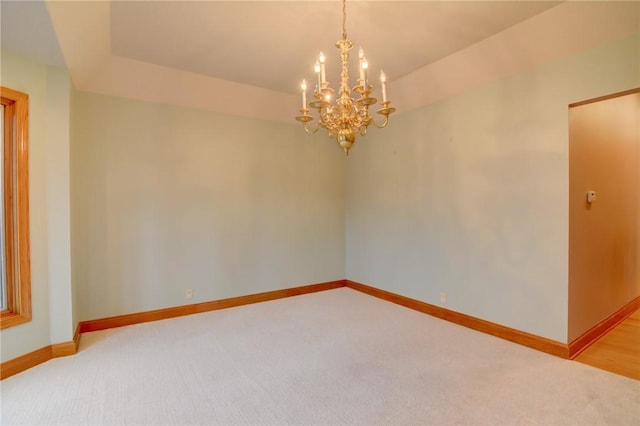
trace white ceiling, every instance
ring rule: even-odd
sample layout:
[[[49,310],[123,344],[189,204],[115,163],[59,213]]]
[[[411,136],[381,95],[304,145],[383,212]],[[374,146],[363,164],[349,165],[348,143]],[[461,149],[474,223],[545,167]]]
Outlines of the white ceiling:
[[[337,79],[339,72],[339,54],[333,43],[341,37],[341,4],[336,1],[298,1],[126,2],[111,3],[111,46],[112,54],[165,66],[284,92],[295,93],[299,82],[304,76],[313,77],[313,63],[321,49],[328,57],[328,72]],[[379,2],[349,1],[347,5],[347,33],[357,46],[362,46],[375,72],[382,66],[391,80],[398,78],[505,29],[553,6],[559,2],[526,1],[391,1]]]
[[[303,78],[314,80],[313,65],[320,50],[326,53],[329,80],[335,88],[339,70],[339,55],[333,44],[341,37],[341,3],[337,0],[309,1],[185,1],[143,0],[137,1],[53,0],[20,1],[0,0],[0,39],[3,47],[48,64],[67,67],[76,90],[209,110],[229,114],[292,123],[299,107],[298,86]],[[640,1],[571,1],[559,2],[512,0],[502,1],[443,1],[347,0],[347,32],[356,47],[363,46],[374,76],[383,68],[388,77],[388,91],[394,107],[401,113],[437,100],[608,42],[640,32]],[[355,50],[350,64],[356,67]]]
[[[313,78],[313,63],[320,50],[324,50],[328,59],[328,73],[334,80],[338,78],[339,57],[333,43],[341,36],[341,5],[339,1],[114,1],[110,3],[110,47],[112,55],[287,93],[295,93],[301,78]],[[390,82],[529,18],[558,4],[550,1],[347,1],[347,29],[349,38],[364,49],[374,74],[383,66]],[[9,1],[3,0],[1,8],[2,18],[2,44],[14,50],[26,53],[50,64],[63,65],[63,61],[44,1]],[[70,2],[70,7],[82,8],[84,2]],[[84,24],[79,18],[75,23],[80,27]]]

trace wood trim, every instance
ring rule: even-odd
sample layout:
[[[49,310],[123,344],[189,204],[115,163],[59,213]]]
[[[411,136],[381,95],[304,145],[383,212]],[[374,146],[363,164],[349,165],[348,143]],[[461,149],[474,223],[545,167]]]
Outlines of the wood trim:
[[[573,359],[595,342],[640,308],[640,296],[634,299],[618,310],[610,315],[569,343],[569,357]]]
[[[346,286],[355,290],[425,313],[472,329],[498,337],[547,353],[564,358],[569,358],[569,349],[567,345],[559,342],[511,328],[477,318],[423,302],[363,284],[348,280],[346,280]]]
[[[16,136],[16,155],[17,167],[16,174],[17,178],[16,187],[17,192],[16,196],[18,232],[18,259],[20,295],[19,294],[20,315],[28,320],[32,319],[31,304],[31,284],[29,206],[29,182],[28,139],[29,122],[28,95],[17,91],[16,112],[17,119]]]
[[[4,379],[19,373],[40,364],[48,361],[53,358],[67,356],[76,354],[80,336],[78,327],[73,341],[65,342],[46,346],[37,350],[4,362],[0,366],[0,380]]]
[[[2,363],[0,366],[0,380],[2,380],[45,362],[53,358],[52,346],[45,346],[45,347]]]
[[[14,181],[13,172],[15,168],[13,160],[14,156],[14,143],[6,141],[12,141],[14,132],[14,125],[13,118],[15,115],[15,100],[2,97],[1,103],[4,107],[4,112],[3,119],[4,129],[2,149],[3,153],[3,195],[2,199],[3,203],[2,208],[4,223],[4,248],[5,264],[4,277],[6,285],[7,306],[7,310],[2,312],[0,329],[13,325],[11,316],[15,313],[14,305],[17,296],[14,285],[8,285],[15,282],[14,240],[14,196],[13,183]]]
[[[76,349],[76,353],[78,351],[79,347],[80,340],[81,336],[80,329],[80,325],[78,324],[75,331],[73,339]]]
[[[344,287],[347,284],[345,280],[334,281],[273,291],[201,303],[126,315],[88,321],[80,322],[74,334],[73,341],[50,345],[0,364],[0,380],[11,376],[54,358],[76,354],[78,350],[81,333],[153,321],[215,310],[267,301]]]
[[[80,337],[81,337],[79,324],[76,328],[72,341],[55,344],[51,345],[53,358],[66,356],[73,355],[77,353],[79,348]]]
[[[279,290],[200,303],[155,310],[86,321],[80,322],[79,327],[80,333],[83,333],[131,325],[146,322],[161,320],[170,318],[251,304],[311,293],[339,288],[345,286],[345,280],[340,280]]]
[[[2,152],[5,175],[2,201],[5,218],[5,274],[7,293],[7,309],[0,314],[0,329],[6,328],[30,321],[32,316],[31,310],[29,208],[28,153],[28,95],[6,87],[0,87],[1,94],[0,101],[5,108],[4,120],[5,130]]]
[[[52,357],[60,357],[72,355],[77,353],[77,347],[75,341],[69,341],[51,345]]]
[[[0,364],[0,379],[4,379],[55,357],[71,355],[77,353],[82,333],[124,326],[239,306],[345,287],[345,286],[372,296],[394,303],[482,332],[551,354],[564,358],[569,358],[569,347],[565,344],[453,311],[363,284],[348,280],[339,280],[322,283],[285,289],[194,304],[106,318],[80,322],[75,332],[73,341],[51,345]],[[624,319],[640,306],[640,296],[624,308],[618,312],[623,316],[611,327]]]
[[[603,96],[570,104],[569,103],[569,108],[571,108],[597,102],[610,99],[628,95],[638,93],[640,93],[640,88],[632,89]]]

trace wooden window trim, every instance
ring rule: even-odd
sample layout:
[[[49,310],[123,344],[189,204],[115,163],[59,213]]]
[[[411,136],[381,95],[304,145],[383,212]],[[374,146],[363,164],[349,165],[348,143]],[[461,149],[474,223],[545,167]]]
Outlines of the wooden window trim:
[[[4,107],[4,132],[2,145],[4,172],[3,204],[5,232],[5,275],[7,294],[7,309],[0,313],[0,330],[30,321],[32,316],[31,297],[29,230],[28,129],[28,95],[5,87],[0,87],[1,103]]]

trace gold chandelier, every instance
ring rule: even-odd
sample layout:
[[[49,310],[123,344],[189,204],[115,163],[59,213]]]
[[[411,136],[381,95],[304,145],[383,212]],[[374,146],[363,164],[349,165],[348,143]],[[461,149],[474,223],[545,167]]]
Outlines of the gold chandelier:
[[[338,98],[332,101],[334,90],[329,87],[325,72],[325,56],[321,51],[315,65],[315,72],[317,76],[317,83],[313,94],[316,99],[307,105],[306,93],[307,87],[306,79],[302,81],[301,87],[302,93],[302,102],[301,115],[297,116],[296,120],[302,122],[304,130],[308,133],[314,134],[321,128],[326,129],[329,137],[335,138],[337,143],[343,150],[346,156],[355,141],[357,132],[362,136],[366,135],[368,126],[372,124],[379,128],[385,127],[388,123],[389,115],[396,110],[390,106],[386,93],[386,76],[382,70],[380,76],[382,92],[382,107],[376,112],[384,116],[384,121],[380,125],[369,115],[369,107],[376,103],[377,99],[371,96],[372,87],[369,83],[368,74],[368,64],[361,47],[359,51],[359,77],[356,86],[350,89],[349,84],[348,65],[349,51],[353,46],[353,42],[347,39],[346,26],[346,0],[342,0],[342,38],[336,42],[336,47],[341,51],[341,63],[342,67],[340,87],[338,93]],[[308,107],[312,108],[317,110],[318,122],[314,129],[309,129],[307,124],[314,119]],[[351,96],[351,92],[356,92],[359,96],[358,100]]]

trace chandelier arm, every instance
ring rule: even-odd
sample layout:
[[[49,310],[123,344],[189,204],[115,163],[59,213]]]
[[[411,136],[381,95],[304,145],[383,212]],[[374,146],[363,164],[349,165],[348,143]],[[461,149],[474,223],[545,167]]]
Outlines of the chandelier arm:
[[[378,128],[382,128],[386,127],[389,121],[389,115],[387,114],[385,114],[385,118],[383,123],[382,124],[378,124],[372,116],[371,118],[371,122]]]
[[[303,127],[306,133],[310,134],[314,134],[318,132],[319,128],[321,127],[320,124],[321,124],[319,120],[318,121],[316,124],[316,125],[315,129],[310,130],[307,125],[307,123],[303,123]]]

